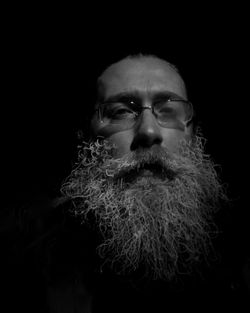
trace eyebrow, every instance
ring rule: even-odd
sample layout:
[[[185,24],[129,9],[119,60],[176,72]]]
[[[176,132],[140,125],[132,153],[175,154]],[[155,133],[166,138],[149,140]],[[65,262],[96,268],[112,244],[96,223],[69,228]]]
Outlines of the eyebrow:
[[[105,99],[102,99],[102,102],[108,103],[109,102],[117,102],[123,100],[133,100],[140,101],[142,97],[142,95],[140,92],[136,91],[124,91],[126,92],[121,92],[110,96]],[[150,95],[153,101],[160,99],[170,98],[171,97],[180,99],[185,100],[187,100],[175,93],[168,91],[154,91],[156,92],[151,92],[151,95]]]

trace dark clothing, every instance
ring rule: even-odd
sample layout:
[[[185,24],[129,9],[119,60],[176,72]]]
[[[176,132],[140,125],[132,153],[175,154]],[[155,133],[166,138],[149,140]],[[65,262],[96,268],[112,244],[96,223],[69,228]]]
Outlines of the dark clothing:
[[[247,277],[249,270],[247,266],[247,256],[243,254],[230,259],[229,249],[223,249],[219,259],[214,262],[210,268],[204,268],[202,275],[184,276],[176,284],[163,282],[130,279],[116,275],[107,269],[100,273],[101,263],[96,254],[95,248],[99,239],[95,234],[94,229],[80,225],[80,221],[70,215],[64,205],[54,206],[52,204],[41,210],[40,214],[27,212],[8,214],[3,218],[1,224],[6,226],[2,232],[1,241],[2,250],[1,265],[2,305],[1,312],[71,313],[76,312],[132,312],[157,312],[186,311],[199,312],[219,310],[223,312],[227,310],[241,312],[247,311],[245,306],[249,304],[249,281]],[[219,242],[217,249],[226,242],[225,238]],[[21,216],[21,220],[17,219]]]

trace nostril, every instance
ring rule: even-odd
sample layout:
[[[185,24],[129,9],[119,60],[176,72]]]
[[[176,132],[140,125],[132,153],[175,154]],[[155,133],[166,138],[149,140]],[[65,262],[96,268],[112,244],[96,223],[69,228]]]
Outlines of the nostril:
[[[162,137],[160,132],[138,132],[139,133],[135,134],[134,138],[131,144],[131,151],[135,150],[140,147],[148,148],[154,145],[160,145],[162,142]]]

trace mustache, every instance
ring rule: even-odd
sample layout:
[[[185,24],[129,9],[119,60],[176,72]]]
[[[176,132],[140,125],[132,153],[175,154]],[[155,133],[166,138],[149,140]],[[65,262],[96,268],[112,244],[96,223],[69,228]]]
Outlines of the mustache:
[[[115,179],[131,180],[139,175],[142,171],[147,170],[152,172],[157,177],[162,179],[166,179],[173,180],[178,172],[178,168],[174,162],[175,156],[167,151],[167,149],[159,146],[154,146],[149,149],[141,148],[131,152],[125,156],[116,160],[112,160],[112,164],[110,164],[110,168],[106,171],[107,175]]]

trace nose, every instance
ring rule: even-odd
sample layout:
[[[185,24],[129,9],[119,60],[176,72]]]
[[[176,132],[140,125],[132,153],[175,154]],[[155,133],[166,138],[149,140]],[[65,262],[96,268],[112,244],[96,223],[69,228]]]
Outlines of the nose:
[[[162,143],[163,139],[160,127],[154,115],[150,109],[147,109],[143,110],[137,123],[135,126],[134,136],[133,140],[131,144],[131,151],[138,149],[139,147],[144,148],[149,148],[154,145],[156,144],[160,145]]]

